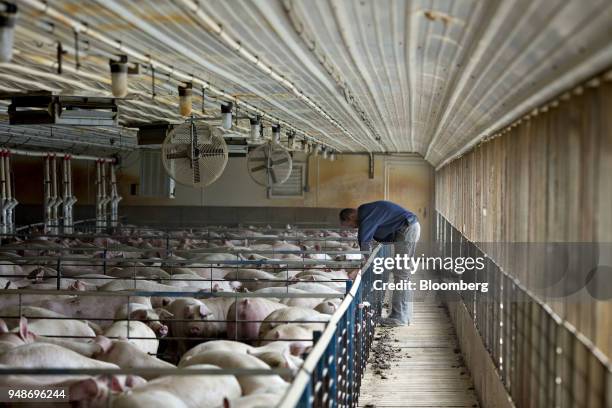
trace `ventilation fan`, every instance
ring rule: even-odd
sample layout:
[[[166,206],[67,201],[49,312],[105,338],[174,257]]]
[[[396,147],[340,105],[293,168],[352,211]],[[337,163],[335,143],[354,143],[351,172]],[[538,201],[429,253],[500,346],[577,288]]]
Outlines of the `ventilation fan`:
[[[281,145],[273,141],[269,141],[250,151],[248,155],[247,162],[248,170],[251,177],[256,183],[263,186],[270,187],[284,183],[291,176],[292,160],[290,153]]]
[[[165,169],[171,178],[179,183],[190,186],[204,187],[213,183],[222,173],[228,161],[228,148],[223,136],[223,132],[208,124],[195,122],[192,118],[185,123],[174,127],[165,139],[162,145],[162,161]]]

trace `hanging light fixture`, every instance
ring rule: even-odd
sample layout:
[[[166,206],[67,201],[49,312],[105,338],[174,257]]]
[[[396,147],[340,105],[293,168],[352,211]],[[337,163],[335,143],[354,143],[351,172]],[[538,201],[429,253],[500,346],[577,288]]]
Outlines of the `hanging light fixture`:
[[[260,133],[261,119],[259,115],[258,115],[253,118],[250,118],[250,136],[252,141],[257,141],[259,140],[261,135]]]
[[[304,153],[308,153],[308,143],[306,139],[305,139],[301,141],[301,149]]]
[[[296,143],[295,145],[296,140],[294,132],[289,132],[287,137],[288,143],[288,148],[291,150],[296,150]]]
[[[330,159],[331,161],[335,161],[336,159],[336,152],[334,151],[332,151],[330,155]]]
[[[281,128],[279,124],[272,126],[272,140],[276,143],[280,143],[281,135]]]
[[[322,146],[321,149],[323,159],[328,159],[328,149]]]
[[[229,102],[221,105],[222,121],[222,127],[227,130],[231,129],[232,125],[232,115],[233,103]]]
[[[13,52],[14,36],[15,27],[17,12],[17,8],[16,4],[11,3],[4,1],[0,1],[0,62],[8,62],[11,60]]]
[[[187,83],[183,85],[179,85],[178,89],[179,97],[179,111],[182,116],[190,116],[192,112],[192,83]]]
[[[313,152],[315,156],[319,156],[318,155],[321,151],[321,146],[316,144],[315,144],[313,148]]]
[[[128,71],[127,56],[122,54],[119,61],[111,60],[109,61],[111,76],[111,87],[113,96],[117,97],[122,98],[126,96],[128,92]]]

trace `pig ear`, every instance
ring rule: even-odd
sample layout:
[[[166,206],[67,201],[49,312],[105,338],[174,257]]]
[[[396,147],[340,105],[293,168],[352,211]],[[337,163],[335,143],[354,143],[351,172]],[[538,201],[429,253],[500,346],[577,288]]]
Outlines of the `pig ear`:
[[[119,392],[123,392],[125,389],[123,385],[117,376],[113,375],[110,379],[110,383],[109,384],[111,391]]]
[[[130,317],[133,319],[143,320],[147,318],[147,310],[143,309],[139,309],[134,311],[130,314]]]
[[[83,282],[79,280],[75,280],[69,287],[69,290],[82,291],[86,290],[86,286]]]
[[[28,336],[27,319],[23,316],[21,316],[19,324],[19,335],[24,341],[27,340]]]
[[[215,283],[212,288],[212,291],[215,292],[219,291],[220,285],[217,283]]]
[[[98,395],[98,393],[100,390],[100,385],[97,379],[90,378],[75,383],[70,386],[69,391],[70,401],[85,401],[89,400]]]
[[[156,313],[158,314],[160,319],[169,319],[175,316],[170,312],[165,309],[161,308],[157,308],[159,309],[155,309]]]
[[[134,388],[146,384],[146,380],[143,378],[138,376],[132,375],[126,375],[125,385],[130,388]]]
[[[300,356],[303,352],[303,348],[300,344],[292,343],[289,348],[289,352],[293,355],[296,356]]]
[[[94,341],[97,345],[99,345],[101,349],[101,353],[107,353],[113,345],[112,341],[108,338],[104,336],[97,336]]]
[[[0,334],[9,333],[10,331],[5,321],[1,319],[0,320]]]
[[[199,310],[199,312],[202,317],[205,317],[211,314],[209,309],[204,305],[200,305]]]

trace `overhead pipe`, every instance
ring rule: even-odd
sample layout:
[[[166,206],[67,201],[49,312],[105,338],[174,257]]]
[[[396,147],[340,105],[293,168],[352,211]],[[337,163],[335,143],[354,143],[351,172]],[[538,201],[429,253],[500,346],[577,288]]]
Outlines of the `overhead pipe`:
[[[101,204],[101,224],[105,230],[108,225],[108,204],[110,203],[111,199],[108,193],[107,187],[109,183],[107,172],[107,163],[101,162],[101,193],[102,197]]]
[[[50,164],[50,155],[47,154],[44,159],[43,181],[44,187],[44,228],[45,232],[50,232],[52,228],[52,196],[51,187]]]
[[[234,103],[242,109],[260,115],[262,118],[271,122],[280,124],[289,129],[291,129],[302,135],[305,139],[317,142],[323,144],[328,144],[314,138],[301,129],[296,128],[285,121],[279,119],[246,102],[239,100],[233,95],[213,86],[207,81],[194,77],[191,73],[183,72],[176,68],[154,59],[149,55],[146,55],[135,49],[125,45],[126,44],[107,36],[103,33],[92,28],[66,15],[57,9],[53,8],[46,2],[38,0],[21,0],[21,2],[37,11],[45,14],[78,32],[85,34],[94,39],[132,58],[145,62],[154,67],[156,71],[164,71],[170,76],[181,82],[191,82],[200,86],[219,97]]]
[[[111,211],[110,222],[113,229],[118,226],[118,207],[119,203],[122,199],[118,192],[118,189],[116,175],[116,165],[110,163],[110,169],[111,175],[110,179],[111,185],[111,193],[110,197],[111,203]]]
[[[96,232],[102,232],[104,228],[103,221],[103,215],[102,204],[103,200],[102,189],[102,162],[97,160],[96,165]]]
[[[63,181],[64,185],[63,194],[63,232],[67,234],[73,233],[73,207],[77,200],[72,191],[72,178],[71,159],[70,155],[65,155],[63,161]]]
[[[59,214],[59,207],[62,205],[63,201],[59,191],[59,186],[58,167],[57,156],[53,155],[51,158],[51,187],[52,205],[51,212],[53,224],[53,233],[58,234],[59,232],[60,219]]]
[[[2,234],[7,233],[8,229],[8,221],[7,217],[9,204],[7,197],[7,185],[5,171],[5,156],[4,151],[0,155],[0,177],[1,189],[1,211],[0,230]]]
[[[4,158],[6,181],[6,185],[7,197],[9,202],[9,206],[7,211],[8,231],[9,233],[13,233],[15,230],[15,218],[14,216],[15,212],[14,210],[18,204],[18,202],[13,193],[13,185],[11,176],[11,172],[10,157],[11,154],[9,150],[5,150],[5,160]]]
[[[35,151],[30,151],[18,149],[8,148],[8,150],[11,154],[16,155],[32,157],[46,157],[56,155],[63,155],[66,153],[57,152]],[[71,158],[77,160],[102,161],[112,163],[115,161],[115,158],[109,157],[101,157],[86,155],[71,155]]]

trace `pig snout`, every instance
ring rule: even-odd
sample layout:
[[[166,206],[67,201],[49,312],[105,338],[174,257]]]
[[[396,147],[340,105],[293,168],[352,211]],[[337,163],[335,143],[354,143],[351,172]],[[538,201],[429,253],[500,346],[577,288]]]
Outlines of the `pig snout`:
[[[189,329],[189,335],[192,336],[197,336],[201,334],[201,328],[197,326],[191,326]]]
[[[151,322],[148,325],[156,334],[158,338],[165,337],[168,333],[168,327],[165,325],[158,322]]]

